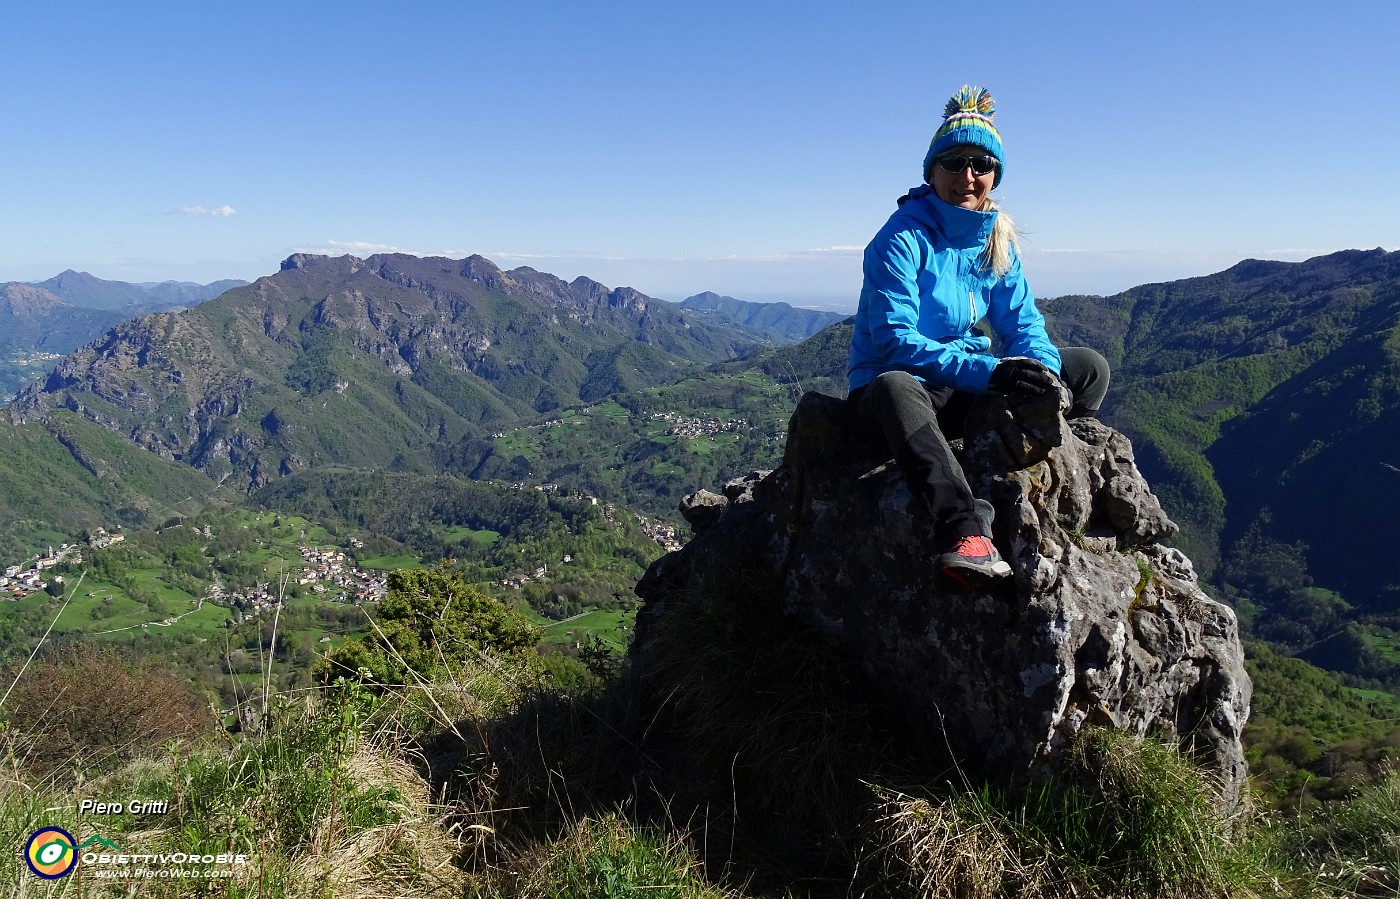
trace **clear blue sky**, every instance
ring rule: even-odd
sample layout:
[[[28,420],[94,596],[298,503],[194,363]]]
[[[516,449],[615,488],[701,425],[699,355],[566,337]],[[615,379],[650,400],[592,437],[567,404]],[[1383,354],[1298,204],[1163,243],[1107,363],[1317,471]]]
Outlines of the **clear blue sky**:
[[[1024,227],[1024,267],[1038,295],[1115,292],[1135,284],[1217,271],[1247,257],[1295,260],[1344,248],[1400,247],[1400,4],[1389,2],[1276,3],[836,2],[545,3],[403,2],[70,3],[17,0],[7,5],[0,40],[0,280],[42,280],[68,267],[119,280],[258,278],[293,251],[365,255],[388,248],[458,257],[478,252],[506,268],[525,265],[676,300],[707,289],[741,298],[852,307],[859,287],[859,252],[912,184],[947,96],[962,83],[985,83],[997,98],[1008,169],[998,197]]]

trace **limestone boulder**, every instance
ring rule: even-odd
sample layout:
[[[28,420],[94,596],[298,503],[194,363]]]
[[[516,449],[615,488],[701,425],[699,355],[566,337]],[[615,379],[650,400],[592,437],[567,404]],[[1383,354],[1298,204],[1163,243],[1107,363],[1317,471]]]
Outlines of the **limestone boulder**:
[[[1067,736],[1085,726],[1102,725],[1176,742],[1214,775],[1226,807],[1237,803],[1247,772],[1240,739],[1252,696],[1234,612],[1202,592],[1188,558],[1162,543],[1177,531],[1135,466],[1131,444],[1123,435],[1094,420],[1064,420],[1057,397],[1040,407],[1009,409],[1001,399],[986,397],[969,418],[967,437],[956,446],[975,494],[995,509],[994,539],[1015,575],[990,589],[968,591],[937,573],[933,522],[908,490],[894,463],[876,458],[849,430],[843,401],[809,392],[795,410],[782,466],[725,484],[722,495],[702,490],[681,504],[697,533],[685,547],[656,561],[636,590],[644,600],[633,651],[633,668],[643,687],[654,660],[647,633],[666,616],[697,614],[690,606],[718,571],[755,570],[776,586],[773,600],[794,623],[838,638],[874,691],[949,744],[960,757],[1012,776],[1052,771]]]

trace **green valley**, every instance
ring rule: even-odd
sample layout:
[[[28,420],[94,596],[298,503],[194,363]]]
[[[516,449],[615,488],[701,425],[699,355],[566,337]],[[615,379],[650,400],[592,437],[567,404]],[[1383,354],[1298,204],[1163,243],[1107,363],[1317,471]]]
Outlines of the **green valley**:
[[[581,279],[569,284],[527,269],[506,273],[475,260],[416,260],[395,256],[353,262],[294,256],[282,272],[184,313],[137,319],[69,358],[12,405],[0,431],[0,560],[42,577],[0,608],[0,660],[14,670],[42,640],[41,660],[96,646],[168,671],[237,728],[266,690],[292,696],[325,680],[324,657],[373,653],[376,621],[391,571],[437,571],[520,616],[539,642],[523,672],[568,693],[615,682],[632,638],[638,600],[631,590],[650,564],[689,537],[676,505],[685,494],[781,464],[791,409],[805,390],[841,396],[852,323],[840,320],[798,344],[757,347],[714,313],[683,312]],[[1310,531],[1333,484],[1369,542],[1379,533],[1357,496],[1390,497],[1368,454],[1394,429],[1391,255],[1343,254],[1293,268],[1245,264],[1211,279],[1143,287],[1114,298],[1064,298],[1046,305],[1060,341],[1104,347],[1116,368],[1107,419],[1133,436],[1141,466],[1184,532],[1179,541],[1216,593],[1235,605],[1248,632],[1257,704],[1245,739],[1261,798],[1285,807],[1329,803],[1370,786],[1399,753],[1400,627],[1385,564],[1340,573],[1327,565],[1329,537]]]
[[[660,388],[612,395],[606,403],[569,407],[537,423],[457,445],[446,461],[448,468],[476,478],[540,482],[613,500],[676,523],[675,505],[682,495],[704,486],[712,486],[756,468],[773,469],[780,462],[788,418],[795,400],[791,389],[756,371],[712,371]]]
[[[236,702],[239,677],[259,670],[242,670],[263,651],[276,652],[276,684],[287,687],[308,682],[314,657],[344,637],[364,634],[374,606],[384,593],[384,572],[452,557],[452,568],[491,594],[544,622],[573,618],[570,628],[554,630],[555,644],[572,645],[583,631],[606,633],[612,651],[620,655],[635,599],[630,588],[662,549],[636,515],[592,498],[440,477],[345,472],[292,478],[260,498],[283,508],[239,508],[170,520],[156,528],[93,528],[39,553],[11,560],[6,566],[31,575],[30,587],[5,587],[17,593],[0,624],[1,663],[18,661],[46,634],[50,647],[93,641],[125,645],[141,654],[177,657],[205,689],[220,693],[227,708]],[[322,515],[319,521],[289,512],[295,505]]]

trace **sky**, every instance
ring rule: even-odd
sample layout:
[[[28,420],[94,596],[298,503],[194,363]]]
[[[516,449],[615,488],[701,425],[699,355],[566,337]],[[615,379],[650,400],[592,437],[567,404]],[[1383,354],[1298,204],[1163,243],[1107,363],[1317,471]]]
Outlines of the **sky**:
[[[860,288],[860,252],[921,173],[922,160],[949,95],[962,84],[985,84],[996,98],[1007,169],[996,197],[1021,225],[1023,268],[1036,295],[1097,294],[1220,271],[1247,257],[1296,261],[1346,248],[1400,248],[1400,3],[1338,1],[1327,4],[1152,2],[714,2],[342,2],[130,3],[11,0],[0,40],[0,281],[44,279],[69,268],[123,281],[251,279],[274,273],[290,253],[482,255],[504,268],[524,266],[674,300],[707,290],[743,299],[852,311]]]

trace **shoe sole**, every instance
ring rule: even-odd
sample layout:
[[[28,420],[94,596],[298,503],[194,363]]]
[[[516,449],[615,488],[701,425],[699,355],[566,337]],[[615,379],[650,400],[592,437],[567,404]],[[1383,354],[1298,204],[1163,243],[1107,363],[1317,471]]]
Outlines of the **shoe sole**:
[[[956,566],[945,564],[940,567],[941,572],[949,578],[967,588],[977,588],[1011,576],[1012,568],[1002,559],[988,566]]]

